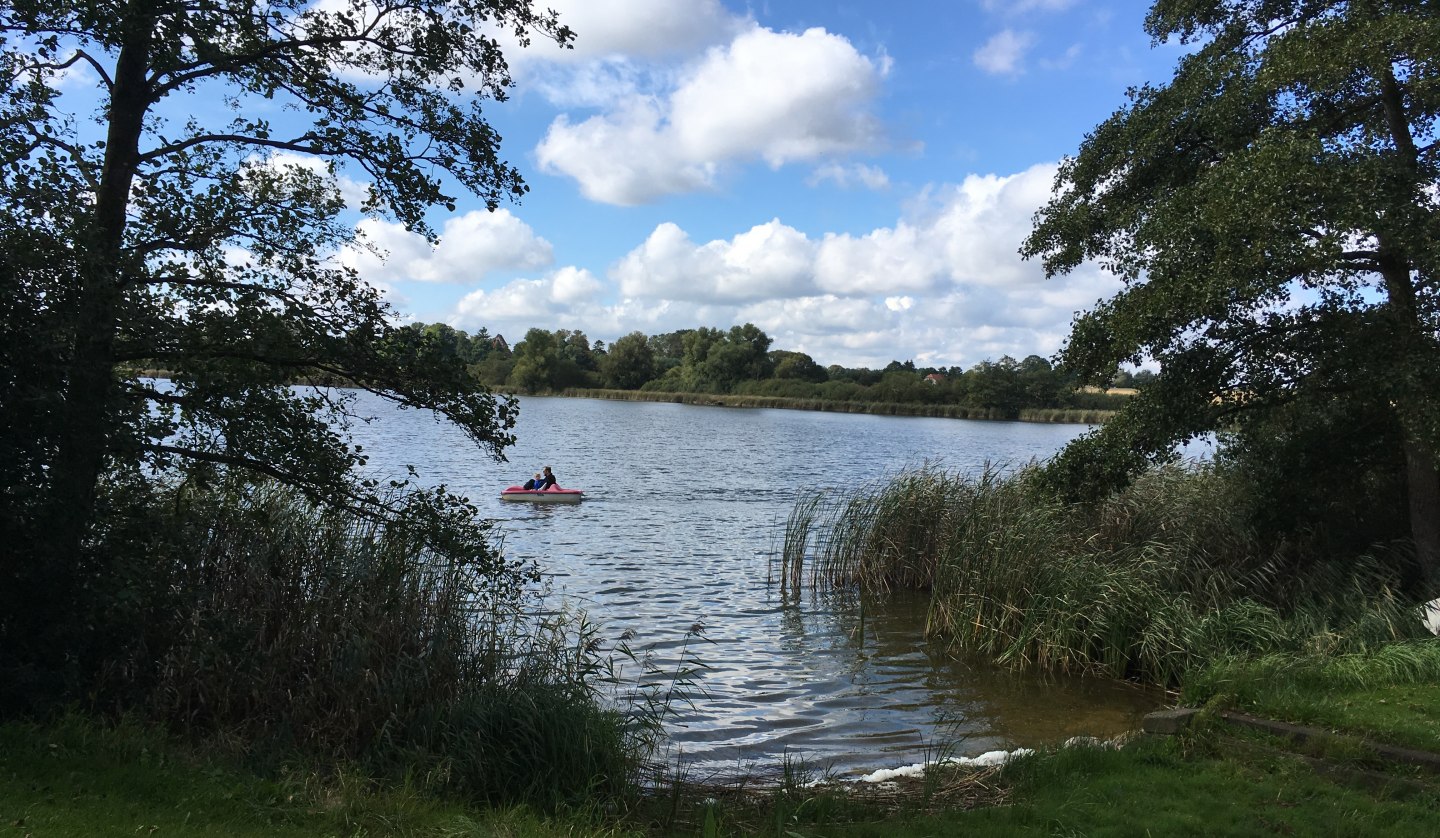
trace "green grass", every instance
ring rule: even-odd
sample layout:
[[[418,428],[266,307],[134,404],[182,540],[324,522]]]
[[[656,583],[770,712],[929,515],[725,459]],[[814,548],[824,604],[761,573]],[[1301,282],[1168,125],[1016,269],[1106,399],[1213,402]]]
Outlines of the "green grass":
[[[1440,777],[1422,778],[1422,785],[1364,788],[1315,771],[1309,764],[1260,742],[1218,735],[1212,726],[1184,739],[1138,740],[1119,750],[1083,747],[1041,753],[981,778],[982,793],[947,795],[923,784],[889,798],[858,799],[856,795],[786,781],[764,796],[678,788],[673,797],[667,788],[627,809],[610,809],[599,800],[545,816],[521,807],[483,807],[419,790],[420,783],[380,783],[346,770],[309,771],[293,768],[265,777],[247,771],[221,750],[190,747],[132,723],[103,727],[73,716],[46,727],[14,722],[0,726],[0,826],[22,836],[222,835],[231,836],[661,836],[873,836],[877,838],[948,835],[1383,836],[1432,834],[1440,800]]]
[[[1320,656],[1268,656],[1257,659],[1221,662],[1194,676],[1184,691],[1187,704],[1218,703],[1266,717],[1322,728],[1344,730],[1375,741],[1420,749],[1440,749],[1440,641],[1431,639],[1389,644],[1364,655]]]
[[[132,722],[103,727],[74,716],[52,725],[13,723],[0,726],[0,834],[47,836],[348,836],[371,835],[449,836],[614,836],[634,834],[573,809],[561,818],[543,816],[520,806],[481,809],[416,790],[415,786],[378,784],[353,771],[331,769],[324,773],[285,771],[273,777],[259,776],[212,749],[194,749]]]

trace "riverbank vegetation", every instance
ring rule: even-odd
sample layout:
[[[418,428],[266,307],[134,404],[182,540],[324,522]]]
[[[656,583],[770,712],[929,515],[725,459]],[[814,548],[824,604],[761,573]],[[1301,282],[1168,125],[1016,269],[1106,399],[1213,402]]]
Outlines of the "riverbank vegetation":
[[[33,835],[223,834],[258,835],[403,834],[407,835],[616,836],[870,836],[1091,834],[1222,835],[1335,834],[1370,836],[1429,833],[1440,798],[1440,776],[1375,758],[1363,741],[1405,741],[1409,723],[1435,724],[1440,692],[1433,675],[1440,662],[1440,643],[1412,646],[1408,665],[1334,664],[1312,659],[1216,666],[1191,697],[1210,706],[1182,736],[1162,739],[1135,738],[1119,747],[1084,745],[1039,752],[998,768],[957,774],[933,769],[926,777],[883,789],[820,782],[822,770],[794,762],[776,776],[742,783],[664,785],[615,807],[595,800],[549,813],[522,806],[483,807],[429,788],[433,775],[418,773],[398,782],[380,781],[350,767],[293,763],[259,774],[218,746],[197,747],[131,720],[105,727],[72,715],[43,726],[19,721],[0,725],[0,818]],[[1328,739],[1304,744],[1224,725],[1217,713],[1232,706],[1290,719],[1311,700],[1325,703]]]
[[[1115,372],[1103,387],[1081,387],[1079,379],[1036,354],[1019,361],[1007,356],[967,368],[918,366],[912,361],[893,361],[883,369],[823,367],[806,353],[770,349],[772,338],[749,323],[725,330],[704,327],[648,336],[635,331],[608,346],[577,331],[532,329],[515,346],[481,328],[474,336],[443,324],[415,324],[407,327],[436,353],[462,361],[474,377],[491,387],[536,394],[557,394],[616,399],[956,418],[1098,423],[1156,378],[1149,370]]]
[[[1090,504],[1073,503],[1055,495],[1041,466],[970,476],[929,468],[907,472],[873,486],[811,495],[796,506],[786,527],[780,579],[792,595],[812,586],[856,586],[876,593],[901,588],[929,592],[929,630],[961,652],[1021,665],[1108,675],[1171,686],[1213,660],[1271,653],[1356,652],[1424,634],[1419,606],[1412,589],[1413,563],[1404,548],[1380,544],[1358,552],[1344,547],[1363,539],[1346,530],[1269,530],[1270,501],[1253,493],[1239,466],[1224,457],[1218,465],[1168,466],[1147,471],[1123,489]]]

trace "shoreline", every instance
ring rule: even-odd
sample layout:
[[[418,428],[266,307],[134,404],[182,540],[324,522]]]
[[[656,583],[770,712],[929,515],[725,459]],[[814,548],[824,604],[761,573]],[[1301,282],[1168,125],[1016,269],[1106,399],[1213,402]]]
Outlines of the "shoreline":
[[[566,388],[553,393],[533,395],[618,401],[647,402],[743,408],[802,410],[840,413],[997,421],[1013,421],[1056,424],[1104,424],[1116,411],[1074,408],[1024,408],[1014,416],[995,408],[973,408],[960,405],[883,402],[850,402],[788,397],[582,388]]]

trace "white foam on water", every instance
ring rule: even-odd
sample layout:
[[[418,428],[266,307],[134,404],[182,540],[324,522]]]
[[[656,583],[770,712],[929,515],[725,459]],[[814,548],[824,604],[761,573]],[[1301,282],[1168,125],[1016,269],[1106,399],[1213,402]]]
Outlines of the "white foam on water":
[[[964,767],[987,767],[1003,764],[1013,758],[1034,753],[1030,748],[1019,748],[1012,751],[998,750],[986,752],[975,757],[952,757],[942,760],[938,763],[919,763],[891,769],[881,769],[858,778],[857,782],[877,783],[889,781],[901,777],[921,777],[929,765],[942,765]]]

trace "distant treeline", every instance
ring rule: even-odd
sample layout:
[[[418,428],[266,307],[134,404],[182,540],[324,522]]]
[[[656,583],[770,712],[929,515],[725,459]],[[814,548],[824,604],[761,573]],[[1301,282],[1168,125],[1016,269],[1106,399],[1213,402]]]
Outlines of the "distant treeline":
[[[893,361],[882,369],[821,366],[806,353],[771,349],[772,338],[749,323],[726,330],[702,327],[654,335],[632,332],[607,346],[602,340],[591,341],[582,331],[531,329],[514,346],[483,328],[472,335],[443,324],[412,324],[430,350],[461,357],[475,376],[489,386],[533,393],[598,389],[818,401],[831,403],[951,406],[959,410],[922,411],[934,415],[962,415],[969,410],[994,418],[1019,418],[1023,410],[1115,410],[1124,396],[1078,386],[1078,381],[1036,354],[1019,360],[1006,356],[969,367],[917,367],[913,361]],[[1136,374],[1120,372],[1110,386],[1118,388],[1144,387],[1154,375],[1143,370]]]

